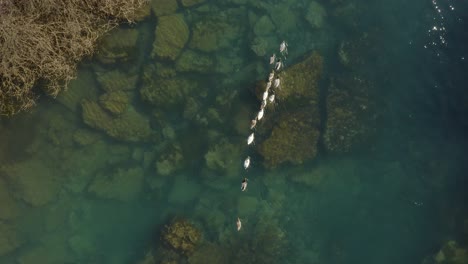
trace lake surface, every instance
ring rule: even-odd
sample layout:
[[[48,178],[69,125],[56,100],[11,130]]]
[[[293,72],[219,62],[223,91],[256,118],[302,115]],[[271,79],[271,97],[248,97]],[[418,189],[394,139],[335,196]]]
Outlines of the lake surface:
[[[376,263],[449,263],[434,257],[450,241],[457,241],[458,263],[467,263],[468,221],[467,198],[468,60],[468,2],[444,0],[394,1],[214,0],[180,1],[175,8],[154,1],[151,17],[135,25],[125,25],[111,32],[102,43],[98,54],[80,64],[77,78],[57,100],[43,95],[33,111],[0,121],[0,257],[0,263]],[[289,43],[282,76],[296,76],[295,65],[299,65],[313,54],[319,54],[323,61],[316,97],[298,109],[295,102],[279,97],[274,108],[266,108],[264,120],[257,122],[255,145],[246,145],[250,122],[261,104],[254,91],[258,81],[267,79],[271,67],[268,63],[272,52],[280,56],[279,45],[284,40]],[[304,158],[297,153],[283,155],[284,162],[270,162],[262,149],[281,120],[291,118],[291,132],[308,135],[297,116],[309,116],[309,105],[317,106],[317,136],[304,144],[316,146],[311,155]],[[336,151],[326,140],[333,131],[345,131],[343,135],[362,127],[348,145]],[[351,111],[349,122],[336,122],[334,114],[356,106],[369,118],[356,118]],[[364,93],[335,101],[331,95],[338,84]],[[183,43],[176,51],[158,50],[158,37],[169,41],[171,48]],[[185,241],[192,249],[171,245],[170,239]],[[248,189],[242,193],[239,186],[244,177],[248,178]],[[245,156],[251,156],[251,168],[243,170]],[[169,29],[161,27],[166,17],[171,17]],[[279,154],[292,152],[284,143]],[[238,217],[242,222],[242,230],[235,230]],[[185,43],[181,23],[187,27]],[[183,237],[191,232],[202,238]],[[189,2],[201,2],[185,7]]]

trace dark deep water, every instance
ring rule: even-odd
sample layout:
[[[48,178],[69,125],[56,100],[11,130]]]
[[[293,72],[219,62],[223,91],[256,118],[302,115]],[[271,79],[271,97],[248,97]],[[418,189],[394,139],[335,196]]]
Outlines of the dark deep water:
[[[326,11],[323,24],[314,28],[304,17],[310,1],[296,0],[270,1],[212,0],[191,8],[179,8],[190,28],[198,21],[218,16],[242,29],[232,37],[228,32],[223,47],[215,52],[203,51],[210,58],[228,61],[221,70],[195,70],[177,74],[177,78],[189,78],[200,83],[191,93],[200,107],[191,115],[184,102],[159,108],[144,102],[137,91],[129,91],[131,107],[148,118],[156,136],[149,142],[127,142],[113,138],[83,123],[82,110],[68,107],[65,99],[54,100],[43,97],[35,110],[0,122],[0,234],[0,263],[137,263],[152,249],[156,260],[148,263],[226,263],[395,263],[429,263],[468,263],[467,153],[468,75],[468,2],[444,0],[394,1],[317,1]],[[259,104],[252,91],[255,82],[268,76],[268,58],[284,38],[290,44],[286,69],[316,50],[323,57],[324,69],[320,84],[320,97],[325,100],[333,77],[349,74],[372,84],[369,92],[376,121],[368,124],[375,132],[349,152],[342,154],[332,153],[319,143],[318,157],[301,165],[284,164],[274,169],[263,168],[260,154],[244,144],[249,131],[236,123],[248,122]],[[152,63],[167,63],[150,58],[156,20],[153,16],[135,27],[140,33],[134,62],[102,65],[96,57],[81,64],[78,80],[70,89],[84,89],[89,94],[102,94],[93,73],[117,69],[139,73],[136,89],[143,87],[142,72]],[[188,218],[201,230],[204,242],[211,246],[200,254],[206,258],[169,257],[163,253],[162,231],[174,216]],[[456,241],[459,255],[455,262],[433,258],[448,241]],[[269,16],[275,27],[266,34],[254,32],[253,17]],[[257,56],[250,47],[256,33],[267,40],[265,55]],[[344,66],[339,51],[342,45],[348,48],[351,66]],[[247,154],[252,156],[252,168],[246,173],[241,164]],[[212,169],[206,153],[223,156],[213,162],[222,169]],[[240,192],[239,185],[244,175],[250,179],[247,192]],[[272,116],[289,111],[279,101]],[[321,115],[329,121],[325,102],[321,102]],[[235,232],[237,216],[242,219],[242,232]],[[226,149],[211,152],[221,142]],[[78,141],[77,130],[88,135]],[[211,257],[221,253],[230,259]],[[174,152],[182,155],[181,161],[176,160]],[[260,145],[264,138],[260,137],[255,144]]]

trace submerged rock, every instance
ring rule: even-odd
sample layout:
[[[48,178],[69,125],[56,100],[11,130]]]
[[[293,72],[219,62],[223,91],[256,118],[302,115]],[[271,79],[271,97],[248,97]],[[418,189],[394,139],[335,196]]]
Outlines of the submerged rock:
[[[319,129],[320,120],[316,110],[307,107],[300,112],[294,113],[282,114],[273,128],[269,137],[259,145],[258,149],[264,160],[264,165],[269,168],[273,168],[283,163],[288,162],[295,164],[301,164],[307,160],[311,160],[315,158],[317,154],[317,146],[320,134]]]
[[[85,99],[82,103],[83,117],[84,123],[90,126],[90,127],[102,130],[107,130],[107,128],[111,126],[113,120],[111,115],[104,111],[97,102],[90,101],[86,100]]]
[[[324,20],[327,14],[324,7],[317,2],[313,1],[309,4],[305,18],[308,21],[312,28],[317,29],[323,28],[322,27],[324,23]]]
[[[241,33],[242,35],[240,24],[237,20],[241,19],[241,14],[235,10],[233,10],[227,14],[204,17],[204,19],[196,22],[192,29],[193,33],[189,45],[191,48],[205,52],[211,52],[216,51],[222,48],[229,48],[233,46],[233,42],[236,42],[242,39]]]
[[[288,241],[285,232],[280,227],[276,220],[264,215],[257,220],[249,221],[249,232],[246,232],[240,240],[238,236],[230,236],[230,241],[225,242],[229,245],[229,251],[234,253],[229,256],[232,263],[239,263],[250,264],[262,263],[277,264],[289,262],[284,258],[288,257],[288,249],[287,251]]]
[[[186,78],[177,77],[171,78],[161,78],[156,75],[157,69],[153,65],[149,65],[144,69],[143,84],[140,93],[143,100],[148,102],[158,108],[168,108],[181,105],[187,98],[194,95],[193,92],[197,88],[198,84],[197,82]]]
[[[214,63],[212,59],[209,57],[200,53],[189,50],[185,50],[178,59],[176,63],[176,70],[180,72],[200,72],[202,73],[210,71],[213,67]]]
[[[358,32],[362,32],[362,27],[360,24],[363,22],[362,17],[368,12],[369,12],[365,3],[361,4],[357,2],[341,1],[332,2],[333,6],[329,14],[334,17],[334,23],[338,23],[336,25],[344,31]]]
[[[0,256],[2,256],[11,252],[18,248],[22,243],[22,241],[17,233],[16,228],[14,228],[14,226],[1,222],[0,223]]]
[[[162,235],[162,239],[165,244],[171,248],[185,255],[190,255],[196,248],[199,244],[201,240],[201,233],[195,225],[188,221],[184,219],[177,219],[172,221],[169,225],[166,225],[163,231]]]
[[[0,220],[9,220],[14,218],[18,216],[20,210],[17,203],[13,198],[13,197],[10,193],[7,183],[1,177],[0,180],[0,209],[1,207],[0,214]],[[1,256],[1,251],[0,254]]]
[[[82,146],[86,146],[97,142],[101,139],[101,135],[96,132],[86,129],[77,129],[73,134],[73,139],[78,145]]]
[[[257,149],[264,159],[264,165],[270,169],[286,162],[297,164],[301,164],[306,161],[314,159],[317,154],[317,147],[320,135],[321,118],[319,114],[319,83],[322,73],[322,57],[314,51],[311,55],[301,62],[291,66],[279,74],[280,82],[280,87],[275,89],[276,100],[281,100],[281,104],[288,111],[277,114],[270,111],[275,105],[267,105],[267,114],[269,111],[274,116],[267,116],[262,126],[258,129],[257,138],[261,143],[257,145]],[[265,88],[265,82],[261,81],[256,85],[256,93],[260,98]]]
[[[35,245],[24,250],[22,250],[15,263],[22,264],[50,263],[70,263],[74,260],[66,242],[63,236],[57,235],[51,235],[49,233],[47,237],[42,237],[40,245]]]
[[[114,117],[108,113],[95,102],[85,100],[82,102],[83,114],[83,119],[85,123],[91,127],[102,131],[111,137],[120,140],[133,142],[148,141],[152,133],[149,123],[149,120],[141,114],[130,107],[123,113],[117,117]]]
[[[271,20],[269,16],[265,15],[264,15],[256,21],[256,22],[253,29],[255,35],[258,36],[265,36],[269,35],[273,33],[275,29],[275,27]]]
[[[165,153],[161,155],[157,161],[155,163],[156,170],[159,175],[165,176],[169,175],[182,168],[183,166],[183,157],[180,146],[174,145],[176,146],[171,146]]]
[[[143,187],[143,181],[144,175],[142,169],[138,167],[126,169],[118,168],[114,173],[107,175],[102,173],[97,175],[88,188],[88,192],[95,194],[98,197],[108,199],[113,199],[126,202],[131,201],[136,199],[141,192]]]
[[[190,32],[186,23],[185,23],[183,15],[179,14],[175,15],[164,16],[160,17],[158,23],[156,27],[155,36],[155,40],[153,44],[153,50],[151,56],[154,57],[156,56],[163,59],[175,60],[180,53],[182,49],[188,41]]]
[[[191,97],[186,100],[185,105],[183,111],[183,117],[188,120],[196,120],[196,117],[200,116],[198,115],[201,109],[201,104],[199,101],[192,97]]]
[[[35,159],[30,159],[28,160],[4,166],[2,166],[0,170],[4,172],[13,190],[15,190],[14,195],[28,204],[35,206],[42,206],[47,204],[55,198],[60,188],[60,182],[58,177],[57,179],[57,172],[46,166],[43,161]]]
[[[80,110],[81,101],[85,99],[91,100],[95,100],[98,96],[98,86],[94,77],[94,74],[88,69],[79,69],[76,79],[70,81],[68,85],[68,89],[62,92],[56,97],[57,101],[73,112],[77,114]]]
[[[107,71],[105,70],[96,70],[96,76],[99,83],[102,89],[107,92],[122,91],[130,91],[136,89],[136,83],[138,79],[138,74],[130,72],[125,72],[118,70]]]
[[[182,0],[182,5],[185,7],[190,7],[204,2],[206,0]]]
[[[300,18],[295,12],[291,12],[290,8],[291,8],[289,1],[283,1],[280,3],[272,5],[264,4],[266,9],[270,16],[270,17],[275,18],[271,21],[275,24],[276,30],[276,35],[288,36],[292,32],[297,31],[297,26],[301,24]],[[263,3],[259,1],[255,1],[255,2]]]
[[[176,68],[171,65],[173,64],[157,62],[156,63],[148,65],[144,70],[145,78],[143,79],[150,77],[145,74],[151,74],[151,76],[156,76],[158,77],[167,79],[176,77],[177,73],[175,69]]]
[[[210,169],[218,173],[223,173],[229,176],[237,175],[241,167],[239,159],[241,152],[241,146],[238,144],[232,144],[226,140],[222,140],[215,145],[210,147],[208,151],[205,155],[206,166]]]
[[[175,13],[178,8],[178,5],[177,0],[151,0],[151,8],[155,15],[157,16],[170,15]]]
[[[117,28],[108,35],[103,38],[98,46],[97,57],[102,63],[109,63],[124,62],[129,60],[135,57],[137,49],[136,47],[138,36],[138,31],[135,29],[125,29]]]
[[[134,263],[137,264],[155,264],[160,263],[157,260],[157,259],[154,254],[153,250],[149,250],[142,259]]]
[[[216,244],[212,243],[203,243],[200,247],[195,250],[193,254],[188,257],[188,262],[191,264],[198,264],[219,263],[229,263],[228,253],[227,255],[228,250]]]
[[[374,104],[369,98],[369,89],[371,89],[370,83],[362,78],[349,76],[340,76],[331,80],[328,92],[326,105],[327,113],[327,119],[324,137],[324,144],[327,150],[331,153],[345,153],[369,139],[373,134],[376,115]]]
[[[251,46],[252,51],[256,54],[256,55],[261,57],[266,55],[269,50],[270,52],[272,45],[269,43],[273,43],[270,40],[264,37],[257,37],[252,41]]]
[[[188,178],[178,176],[175,181],[168,196],[168,202],[173,205],[177,205],[179,206],[196,200],[200,194],[201,188],[200,184],[198,182],[190,180]]]
[[[380,34],[374,30],[375,31],[365,32],[356,35],[354,38],[345,40],[341,42],[337,52],[340,63],[347,69],[353,71],[357,71],[361,70],[367,66],[368,61],[374,59],[374,57],[379,55],[381,51],[375,47],[379,46],[374,44],[380,40],[377,39]]]
[[[150,1],[146,2],[138,9],[134,11],[134,15],[133,17],[137,23],[144,20],[148,18],[151,14],[151,7],[149,2]]]
[[[316,52],[314,52],[303,61],[288,68],[282,73],[280,73],[281,84],[281,88],[276,90],[276,94],[277,98],[290,103],[296,104],[301,102],[305,102],[309,105],[318,105],[319,88],[318,83],[322,75],[323,67],[323,58]]]
[[[99,97],[99,102],[103,108],[107,110],[111,113],[116,115],[124,113],[129,105],[129,99],[126,93],[122,91],[117,91],[115,92],[105,93]]]
[[[451,240],[446,242],[440,250],[435,255],[430,257],[426,257],[422,263],[425,264],[463,264],[468,263],[468,249],[460,246],[456,241]]]

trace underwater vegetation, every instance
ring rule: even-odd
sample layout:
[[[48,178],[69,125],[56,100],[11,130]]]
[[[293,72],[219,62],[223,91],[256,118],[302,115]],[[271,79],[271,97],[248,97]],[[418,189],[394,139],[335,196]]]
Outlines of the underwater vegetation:
[[[45,93],[55,96],[66,87],[68,82],[75,77],[77,64],[83,57],[93,54],[98,39],[121,21],[134,21],[140,18],[142,14],[139,10],[145,5],[146,1],[142,0],[122,1],[108,1],[78,0],[66,1],[62,0],[46,1],[12,1],[8,0],[1,3],[0,16],[0,45],[1,49],[0,66],[0,115],[12,115],[20,111],[29,109],[34,105],[39,93],[32,88],[41,80],[45,84],[41,86]]]

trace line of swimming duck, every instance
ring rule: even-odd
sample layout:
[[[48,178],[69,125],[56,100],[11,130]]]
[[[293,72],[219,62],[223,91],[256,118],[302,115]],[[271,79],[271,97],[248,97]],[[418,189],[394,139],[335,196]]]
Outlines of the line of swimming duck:
[[[255,137],[255,133],[254,131],[257,124],[264,117],[265,111],[265,107],[269,104],[273,104],[275,101],[275,89],[281,89],[281,81],[278,74],[284,67],[284,62],[288,53],[288,45],[286,41],[282,41],[280,45],[279,50],[282,57],[277,57],[275,53],[270,57],[269,64],[272,65],[272,69],[268,77],[268,81],[264,92],[262,96],[262,101],[260,105],[260,109],[254,118],[250,121],[250,129],[252,130],[251,134],[247,137],[247,146],[254,144]],[[251,164],[251,160],[250,156],[247,156],[243,164],[245,170],[248,170]],[[241,183],[241,192],[247,190],[248,180],[245,176]],[[242,223],[240,218],[238,216],[237,221],[237,230],[240,231],[242,227]]]

